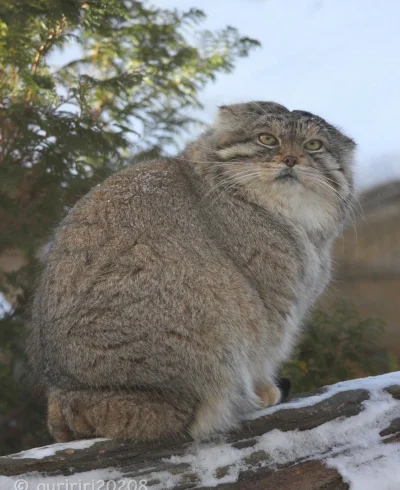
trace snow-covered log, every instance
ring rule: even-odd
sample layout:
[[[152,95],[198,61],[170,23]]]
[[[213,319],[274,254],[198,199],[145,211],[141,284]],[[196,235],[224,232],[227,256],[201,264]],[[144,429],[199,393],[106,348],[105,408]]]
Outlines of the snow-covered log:
[[[145,490],[206,488],[264,490],[339,490],[343,489],[366,490],[389,490],[400,489],[400,372],[380,376],[338,383],[314,393],[295,398],[285,403],[249,416],[239,430],[213,442],[196,444],[188,440],[170,440],[155,444],[140,444],[102,439],[87,440],[48,446],[1,458],[0,467],[0,490]]]

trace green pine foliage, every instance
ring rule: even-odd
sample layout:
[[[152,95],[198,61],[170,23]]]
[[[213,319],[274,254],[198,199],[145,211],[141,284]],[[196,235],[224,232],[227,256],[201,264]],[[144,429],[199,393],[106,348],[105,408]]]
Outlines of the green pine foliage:
[[[316,310],[305,327],[298,347],[295,352],[292,360],[286,363],[282,371],[282,375],[291,379],[293,392],[305,392],[340,381],[395,371],[398,367],[396,357],[382,347],[385,328],[385,324],[382,320],[373,317],[365,319],[361,318],[359,313],[351,303],[342,300],[335,305],[331,312]]]
[[[27,248],[42,242],[44,236],[67,206],[71,206],[96,180],[104,178],[107,173],[123,166],[142,153],[156,155],[185,131],[193,120],[187,113],[189,108],[200,107],[198,96],[201,89],[221,72],[230,72],[237,58],[247,55],[257,42],[248,38],[240,37],[236,29],[230,27],[218,32],[201,31],[196,27],[204,19],[204,13],[196,9],[180,12],[151,7],[140,1],[120,0],[8,0],[0,6],[0,119],[1,123],[0,186],[0,249],[24,241]],[[54,58],[60,59],[69,42],[80,54],[75,60],[56,68]]]
[[[167,146],[171,148],[195,121],[189,114],[201,106],[199,96],[201,90],[221,73],[229,73],[237,60],[259,44],[256,40],[241,36],[233,27],[211,32],[200,28],[205,15],[201,10],[178,11],[154,7],[147,1],[117,0],[2,0],[0,4],[0,291],[9,297],[12,292],[14,311],[0,319],[0,452],[6,453],[49,442],[43,423],[45,410],[40,392],[29,384],[23,345],[23,325],[37,265],[38,250],[47,240],[54,226],[73,204],[97,182],[113,172],[140,159],[160,155]],[[1,255],[9,249],[23,253],[26,265],[11,274],[1,270]],[[66,53],[77,53],[73,60],[62,63]]]

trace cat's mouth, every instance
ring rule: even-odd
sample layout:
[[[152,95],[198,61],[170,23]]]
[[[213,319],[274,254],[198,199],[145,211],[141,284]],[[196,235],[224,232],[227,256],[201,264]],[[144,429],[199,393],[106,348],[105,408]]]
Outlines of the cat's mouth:
[[[287,167],[282,169],[278,172],[276,177],[275,180],[281,181],[285,181],[289,182],[293,181],[294,182],[299,181],[299,179],[297,173],[293,168]]]

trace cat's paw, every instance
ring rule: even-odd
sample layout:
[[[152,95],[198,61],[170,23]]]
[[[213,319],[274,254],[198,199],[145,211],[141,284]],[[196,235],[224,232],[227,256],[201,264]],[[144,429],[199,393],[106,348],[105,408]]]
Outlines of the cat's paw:
[[[262,403],[263,408],[269,407],[275,405],[280,401],[281,397],[281,392],[278,387],[271,383],[270,383],[256,389],[256,393],[260,399]]]

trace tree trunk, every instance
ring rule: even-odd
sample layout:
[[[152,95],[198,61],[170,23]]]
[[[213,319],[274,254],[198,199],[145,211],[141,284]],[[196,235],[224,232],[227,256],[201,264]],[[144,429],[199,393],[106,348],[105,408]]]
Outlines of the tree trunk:
[[[389,472],[386,462],[391,462],[391,455],[400,454],[400,372],[371,378],[346,382],[293,398],[285,403],[256,414],[242,424],[240,429],[216,441],[200,444],[184,438],[145,444],[101,439],[59,444],[0,458],[0,476],[0,489],[43,490],[51,487],[52,482],[64,482],[64,486],[54,487],[64,490],[134,490],[174,488],[179,490],[215,486],[219,489],[284,490],[338,490],[352,488],[361,474],[366,474],[375,465],[383,470],[377,475],[379,486],[367,488],[391,489],[400,487],[391,486],[400,465]],[[27,482],[24,486],[15,480]]]

